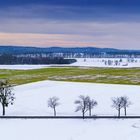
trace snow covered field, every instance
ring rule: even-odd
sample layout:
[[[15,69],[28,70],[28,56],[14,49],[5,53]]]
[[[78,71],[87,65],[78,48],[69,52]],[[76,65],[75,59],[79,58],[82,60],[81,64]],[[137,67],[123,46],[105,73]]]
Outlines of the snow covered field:
[[[0,65],[0,69],[12,69],[25,70],[32,69],[45,68],[50,66],[48,65]]]
[[[112,103],[111,98],[125,95],[128,96],[133,104],[128,109],[128,115],[140,115],[140,86],[120,85],[101,84],[87,83],[62,82],[56,81],[42,81],[40,82],[32,83],[18,86],[14,88],[14,90],[16,97],[15,103],[14,105],[7,108],[6,113],[8,115],[53,115],[53,110],[47,107],[47,101],[50,97],[55,96],[59,97],[60,99],[60,106],[58,106],[57,110],[57,114],[60,115],[81,115],[81,112],[76,113],[75,110],[76,105],[75,107],[74,101],[78,98],[79,95],[88,95],[92,98],[98,101],[98,106],[93,110],[93,114],[100,115],[117,115],[117,111],[113,108],[111,107]]]
[[[123,58],[122,60],[119,58],[76,58],[77,62],[74,63],[69,65],[0,65],[0,69],[15,69],[24,70],[33,69],[44,68],[52,66],[57,66],[55,67],[62,66],[71,66],[88,67],[112,67],[127,68],[140,67],[140,58],[134,59],[129,59]],[[105,64],[109,62],[108,61],[110,61],[109,64],[111,61],[111,65]],[[116,66],[116,61],[118,61],[117,65]],[[118,62],[121,60],[123,62]]]
[[[1,139],[4,140],[95,140],[139,140],[140,138],[140,120],[0,120],[0,125]]]
[[[140,115],[140,86],[116,85],[103,84],[83,83],[64,82],[54,81],[42,81],[40,82],[32,83],[18,86],[14,88],[14,90],[16,97],[15,104],[6,109],[6,115],[53,115],[52,109],[47,107],[47,102],[48,98],[54,96],[59,96],[61,105],[57,109],[58,115],[81,115],[81,113],[74,113],[75,108],[74,101],[80,95],[88,95],[93,98],[97,100],[99,105],[93,110],[93,114],[100,115],[116,115],[117,113],[111,106],[111,97],[114,97],[123,95],[127,95],[130,99],[133,104],[128,110],[128,115]],[[24,119],[14,120],[0,119],[0,125],[1,139],[4,140],[47,140],[45,139],[53,140],[89,140],[93,139],[98,140],[139,140],[140,136],[140,119],[135,119],[131,120],[129,119],[125,120],[121,119],[101,119],[97,120],[93,119],[89,120],[90,119],[84,120],[80,119],[58,120],[45,119],[40,120],[36,119],[32,120],[30,119],[28,120]]]
[[[95,67],[114,67],[125,68],[136,67],[140,67],[140,58],[135,59],[131,59],[123,58],[122,59],[118,58],[77,58],[77,60],[76,58],[77,62],[70,65],[73,66],[80,66]],[[106,64],[109,62],[107,61],[111,61],[108,63],[111,63],[111,65]],[[117,66],[116,64],[117,61]],[[122,62],[119,62],[120,61]]]

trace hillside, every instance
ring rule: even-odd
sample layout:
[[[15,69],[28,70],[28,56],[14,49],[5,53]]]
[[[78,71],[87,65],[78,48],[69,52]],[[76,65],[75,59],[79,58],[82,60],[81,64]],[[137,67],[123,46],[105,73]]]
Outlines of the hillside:
[[[105,48],[89,47],[75,47],[71,48],[61,47],[49,47],[45,48],[35,47],[31,47],[15,46],[0,46],[0,54],[6,53],[7,54],[27,54],[44,53],[90,53],[88,54],[93,53],[97,54],[104,53],[108,53],[108,54],[112,53],[115,54],[113,53],[120,54],[140,54],[140,50],[122,50],[111,48]]]

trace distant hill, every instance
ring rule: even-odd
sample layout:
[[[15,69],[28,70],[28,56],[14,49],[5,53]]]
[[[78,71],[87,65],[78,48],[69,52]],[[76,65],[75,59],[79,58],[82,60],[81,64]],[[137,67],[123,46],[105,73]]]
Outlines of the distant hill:
[[[35,47],[30,47],[14,46],[0,46],[0,54],[27,54],[44,53],[86,53],[90,54],[93,53],[97,54],[106,53],[111,54],[109,53],[124,54],[140,54],[140,50],[122,50],[111,48],[105,48],[89,47],[72,47],[74,48],[54,47],[45,48]]]

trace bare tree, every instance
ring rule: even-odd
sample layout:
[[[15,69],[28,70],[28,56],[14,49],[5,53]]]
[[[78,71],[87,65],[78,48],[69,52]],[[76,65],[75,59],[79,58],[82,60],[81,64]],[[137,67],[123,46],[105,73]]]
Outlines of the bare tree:
[[[88,105],[89,97],[87,96],[80,95],[79,98],[79,100],[76,100],[74,103],[78,105],[76,108],[75,112],[81,111],[82,112],[83,120],[85,118],[85,114],[88,110],[89,109]]]
[[[127,114],[126,111],[127,113],[127,109],[132,103],[128,100],[130,99],[126,96],[122,96],[124,97],[121,97],[122,103],[124,110],[125,117]]]
[[[59,98],[54,96],[54,97],[49,98],[48,103],[48,107],[51,107],[54,111],[54,116],[56,116],[56,107],[61,104],[57,101],[59,101]]]
[[[118,112],[118,117],[120,117],[120,111],[122,107],[123,109],[123,102],[121,98],[122,97],[115,97],[117,98],[112,98],[112,103],[113,101],[112,107],[115,108]]]
[[[7,80],[1,80],[0,83],[0,102],[2,106],[3,112],[2,114],[5,115],[5,107],[8,107],[10,103],[12,105],[13,105],[15,97],[14,98],[14,93],[12,91],[12,87],[8,82]]]
[[[93,100],[95,99],[90,99],[90,97],[87,98],[89,98],[88,101],[88,105],[89,115],[90,117],[92,113],[91,113],[93,108],[98,105],[97,101]]]

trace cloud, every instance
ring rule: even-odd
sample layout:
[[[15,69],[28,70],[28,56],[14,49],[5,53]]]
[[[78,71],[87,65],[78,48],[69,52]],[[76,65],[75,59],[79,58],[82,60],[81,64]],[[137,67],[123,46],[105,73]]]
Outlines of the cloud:
[[[49,5],[36,5],[32,4],[34,5],[15,6],[11,6],[4,8],[6,7],[1,8],[0,13],[0,18],[3,19],[26,19],[24,20],[29,19],[47,20],[64,21],[68,21],[80,22],[86,20],[86,21],[111,22],[121,22],[119,21],[125,22],[136,21],[140,21],[140,15],[139,17],[140,11],[140,9],[135,6],[136,7],[130,6],[125,7],[123,6],[111,6],[107,5],[103,6],[102,5],[92,6],[83,6],[85,7],[79,6],[61,6],[55,5],[57,6]]]
[[[138,32],[140,32],[136,29],[140,26],[136,24],[135,25],[135,30],[136,32],[131,34],[129,33],[134,29],[130,28],[128,32],[125,31],[131,26],[129,25],[123,25],[125,26],[121,28],[117,28],[116,29],[117,25],[111,25],[113,26],[109,29],[108,27],[102,26],[102,27],[101,31],[104,28],[104,34],[93,35],[81,34],[45,34],[25,33],[0,33],[0,44],[3,45],[7,45],[28,46],[47,47],[57,46],[68,47],[85,47],[89,46],[104,47],[112,48],[127,49],[139,49],[139,43],[140,45],[139,38],[140,34]],[[108,30],[108,33],[105,31],[106,30]]]
[[[119,5],[117,6],[123,5],[127,5],[125,6],[132,5],[130,6],[135,5],[139,5],[140,3],[140,1],[138,0],[1,0],[1,6],[6,6],[21,5],[36,4],[42,4],[46,5],[44,4],[51,5],[62,5],[67,6],[65,5],[78,6],[83,6],[87,5],[85,6],[98,5]]]
[[[95,45],[93,41],[91,42],[86,42],[86,39],[91,39],[90,36],[75,35],[71,35],[65,34],[66,35],[58,34],[39,34],[15,33],[0,33],[0,44],[3,45],[9,45],[26,46],[31,46],[46,47],[57,46],[68,47],[72,47],[76,45],[79,46],[93,46]]]
[[[41,46],[43,47],[52,46],[64,46],[68,47],[77,46],[86,46],[107,47],[139,49],[140,41],[139,43],[140,29],[140,10],[136,8],[128,6],[126,7],[122,6],[102,5],[90,6],[86,6],[56,5],[58,4],[53,5],[31,4],[26,5],[12,6],[2,7],[0,11],[0,33],[1,31],[0,40],[0,44],[3,45]]]

